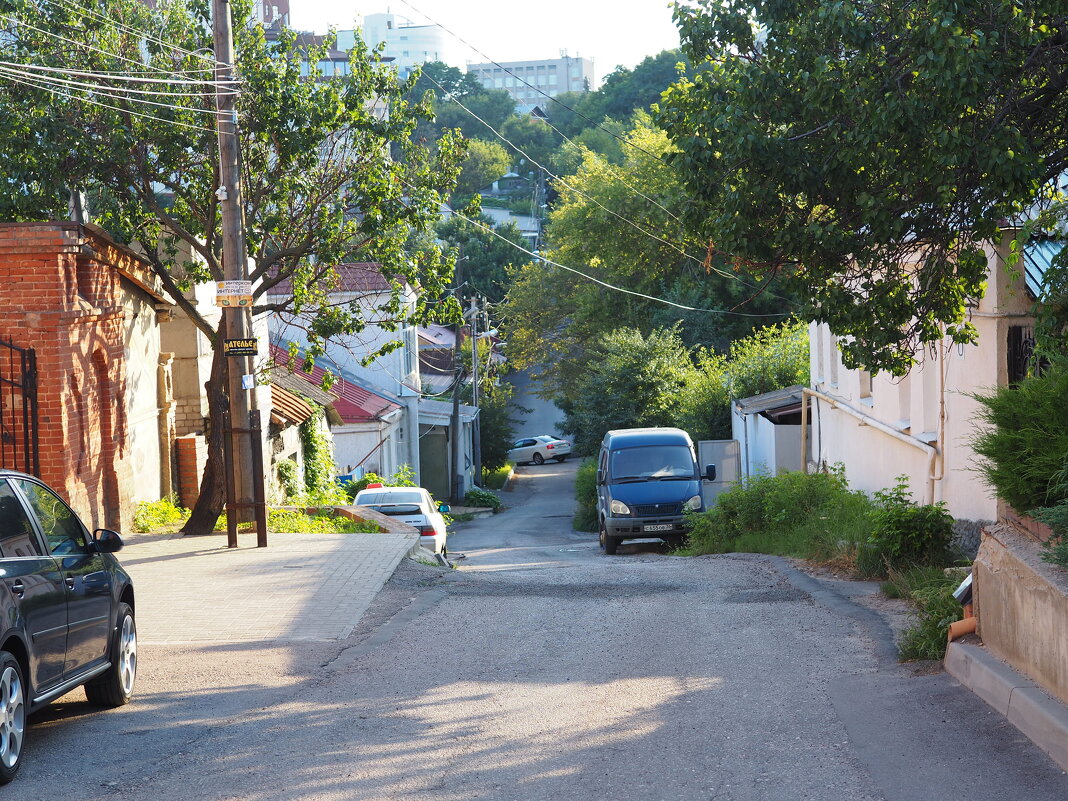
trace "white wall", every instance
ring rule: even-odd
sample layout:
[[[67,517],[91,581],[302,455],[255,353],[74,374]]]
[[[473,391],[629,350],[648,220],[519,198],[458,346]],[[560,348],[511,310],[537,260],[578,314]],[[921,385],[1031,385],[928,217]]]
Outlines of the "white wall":
[[[126,293],[124,301],[125,318],[127,322],[124,335],[126,370],[126,394],[125,401],[129,448],[127,455],[131,469],[132,486],[122,488],[133,503],[157,500],[161,495],[160,411],[158,392],[158,376],[161,334],[154,307],[154,301],[140,291],[134,290]]]
[[[740,445],[742,477],[750,477],[759,474],[768,474],[801,469],[800,425],[778,425],[757,413],[742,415],[735,406],[732,410],[732,436]]]
[[[897,475],[908,475],[914,499],[921,503],[930,499],[946,502],[951,513],[959,519],[988,520],[997,518],[996,497],[973,469],[976,458],[968,442],[975,432],[978,405],[970,395],[1007,383],[1006,340],[1010,325],[1030,325],[1030,302],[1020,283],[1011,281],[1000,253],[989,247],[987,254],[991,268],[987,294],[971,315],[979,334],[978,345],[954,346],[946,340],[918,355],[918,363],[904,379],[844,368],[834,337],[826,325],[810,325],[810,366],[812,387],[902,433],[914,443],[923,442],[935,446],[940,453],[930,473],[928,456],[918,447],[899,440],[836,409],[828,401],[816,401],[810,404],[811,431],[809,462],[819,466],[842,462],[851,486],[870,492],[894,485]]]

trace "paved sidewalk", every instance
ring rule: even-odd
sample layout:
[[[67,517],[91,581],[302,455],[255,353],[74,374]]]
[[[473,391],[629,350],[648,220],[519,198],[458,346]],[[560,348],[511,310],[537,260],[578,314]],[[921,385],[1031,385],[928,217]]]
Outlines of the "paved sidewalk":
[[[134,579],[139,640],[145,644],[213,643],[284,640],[333,640],[348,636],[377,593],[404,557],[418,545],[418,535],[414,534],[270,534],[269,548],[256,548],[255,534],[239,535],[239,548],[227,549],[225,536],[132,535],[117,556]]]

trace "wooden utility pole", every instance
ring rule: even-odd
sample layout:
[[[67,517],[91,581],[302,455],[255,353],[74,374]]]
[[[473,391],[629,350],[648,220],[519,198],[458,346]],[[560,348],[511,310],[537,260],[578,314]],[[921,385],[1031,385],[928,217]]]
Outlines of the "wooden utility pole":
[[[482,482],[481,469],[481,454],[479,398],[478,393],[479,360],[478,349],[478,318],[480,311],[477,298],[472,296],[471,304],[472,370],[472,405],[475,409],[475,416],[472,424],[473,428],[472,446],[474,471],[473,479],[475,486],[481,486]]]
[[[450,431],[450,498],[456,505],[462,502],[464,493],[460,492],[460,450],[462,426],[460,420],[460,390],[462,382],[461,336],[463,327],[462,322],[455,325],[454,358],[454,378],[452,400],[452,411]],[[463,256],[457,259],[454,276],[455,296],[462,310],[462,303],[460,295],[460,267]]]
[[[225,282],[247,282],[249,278],[246,259],[237,112],[235,98],[234,48],[229,0],[212,0],[216,88],[217,126],[220,163],[220,184],[217,194],[222,212],[223,272]],[[257,502],[262,503],[264,477],[253,470],[253,432],[259,428],[258,421],[251,421],[250,409],[254,408],[253,356],[226,356],[231,433],[227,434],[231,442],[233,474],[225,477],[234,487],[234,507],[227,510],[228,520],[247,522],[253,520]],[[228,306],[224,308],[220,339],[253,340],[250,304],[245,306]],[[266,529],[259,532],[261,545],[266,545]]]

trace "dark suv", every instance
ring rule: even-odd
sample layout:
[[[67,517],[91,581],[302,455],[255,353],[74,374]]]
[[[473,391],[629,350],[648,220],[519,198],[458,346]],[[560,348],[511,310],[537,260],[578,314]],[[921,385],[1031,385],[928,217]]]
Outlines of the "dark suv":
[[[126,704],[132,696],[137,664],[133,582],[112,554],[123,546],[117,532],[101,529],[92,535],[62,499],[37,478],[13,471],[0,469],[0,701],[0,783],[11,782],[20,767],[25,745],[27,715],[82,684],[90,703],[111,707]]]

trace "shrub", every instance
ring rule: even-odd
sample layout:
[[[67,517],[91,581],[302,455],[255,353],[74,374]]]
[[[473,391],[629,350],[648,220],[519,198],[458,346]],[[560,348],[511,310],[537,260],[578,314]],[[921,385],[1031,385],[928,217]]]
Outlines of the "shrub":
[[[134,515],[134,527],[137,532],[144,533],[169,529],[185,522],[189,515],[189,511],[177,505],[175,498],[169,497],[154,501],[139,502]]]
[[[1044,507],[1052,507],[1068,499],[1068,482],[1064,482],[1065,456],[1068,451],[1068,403],[1063,402],[1068,393],[1068,368],[1057,362],[1041,376],[1029,377],[1012,388],[1000,388],[990,394],[975,396],[982,406],[978,417],[987,427],[972,439],[972,448],[985,459],[979,469],[997,494],[1018,510],[1025,513]]]
[[[577,506],[573,524],[574,529],[580,531],[598,531],[597,509],[596,460],[591,458],[583,461],[577,470],[575,487]]]
[[[276,466],[276,471],[279,484],[287,500],[298,496],[301,492],[300,485],[297,474],[297,466],[296,462],[290,459],[279,460]]]
[[[374,482],[386,486],[417,486],[414,482],[414,471],[409,465],[405,464],[400,466],[395,473],[388,477],[384,477],[372,472],[368,472],[360,479],[346,483],[343,488],[345,494],[350,502],[361,491]]]
[[[506,462],[502,466],[495,469],[483,468],[483,483],[486,488],[496,490],[502,489],[514,467],[514,463]]]
[[[501,505],[500,499],[492,492],[476,487],[471,489],[465,494],[464,501],[464,506],[475,507],[488,507],[492,508],[494,512],[498,511]]]
[[[917,505],[912,502],[906,477],[900,475],[894,487],[874,493],[876,505],[872,515],[873,527],[869,542],[889,567],[898,567],[914,564],[939,565],[949,558],[949,547],[953,534],[953,520],[944,503]]]
[[[690,516],[691,528],[689,553],[720,553],[730,551],[762,552],[826,560],[855,552],[857,543],[864,541],[869,535],[871,503],[863,493],[849,490],[843,470],[839,467],[829,473],[786,472],[776,476],[764,475],[749,479],[719,496],[715,505],[705,512]]]

